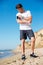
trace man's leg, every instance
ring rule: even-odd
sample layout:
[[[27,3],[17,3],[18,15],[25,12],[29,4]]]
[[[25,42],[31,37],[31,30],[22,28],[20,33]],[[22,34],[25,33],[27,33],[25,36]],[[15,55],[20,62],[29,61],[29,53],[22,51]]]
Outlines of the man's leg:
[[[22,39],[21,42],[22,46],[21,44],[22,54],[23,56],[25,53],[25,39]]]
[[[35,43],[35,37],[31,37],[31,53],[34,53]]]
[[[21,44],[22,56],[22,60],[23,60],[27,59],[25,57],[25,40],[27,39],[26,32],[25,30],[20,30],[20,36]]]
[[[31,52],[30,56],[36,58],[38,56],[34,55],[34,54],[35,42],[35,36],[33,31],[32,30],[28,30],[27,33],[27,35],[31,41]]]
[[[31,53],[34,53],[35,41],[35,36],[33,31],[31,30],[27,30],[27,36],[29,37],[31,44]]]
[[[30,56],[35,58],[39,57],[34,54],[35,44],[35,37],[31,37],[31,52]]]
[[[24,34],[24,30],[20,30],[20,35],[21,45],[22,55],[25,54],[25,39],[26,35]]]
[[[22,60],[25,60],[26,59],[25,54],[25,39],[22,39],[21,42],[22,46],[21,44],[22,56]]]

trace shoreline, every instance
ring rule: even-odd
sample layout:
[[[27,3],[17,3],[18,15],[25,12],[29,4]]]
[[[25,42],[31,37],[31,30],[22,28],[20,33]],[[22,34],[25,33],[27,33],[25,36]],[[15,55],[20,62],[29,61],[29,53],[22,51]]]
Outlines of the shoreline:
[[[0,59],[3,59],[14,55],[15,54],[11,51],[13,50],[9,51],[10,50],[6,51],[0,52]],[[7,53],[6,54],[6,52],[7,52]]]
[[[0,59],[0,65],[17,65],[18,62],[18,65],[20,64],[20,65],[23,65],[22,63],[24,62],[21,60],[21,53],[16,53],[15,55],[6,58],[8,58]],[[43,60],[43,48],[37,48],[35,49],[35,54],[37,54],[39,56],[38,58],[34,59],[33,58],[30,58],[29,54],[30,54],[30,49],[26,49],[26,57],[28,58],[26,60],[24,64],[25,65],[25,63],[30,63],[30,61],[31,61],[31,63],[34,63],[36,61],[36,63],[39,63],[40,60],[40,63],[42,63],[43,64],[42,60]],[[15,53],[15,50],[12,51]],[[28,64],[26,64],[26,65],[28,65]],[[34,60],[34,62],[33,61]],[[32,60],[32,61],[31,60]],[[38,61],[38,62],[37,61]],[[35,64],[34,65],[35,65]],[[41,65],[41,64],[40,65]]]

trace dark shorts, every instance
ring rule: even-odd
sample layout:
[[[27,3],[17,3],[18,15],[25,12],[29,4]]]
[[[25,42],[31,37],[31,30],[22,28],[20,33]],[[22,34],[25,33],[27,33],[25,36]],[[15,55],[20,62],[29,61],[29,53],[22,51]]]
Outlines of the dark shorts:
[[[20,30],[20,40],[23,39],[27,39],[27,35],[28,36],[30,40],[32,38],[30,37],[35,37],[33,30]]]

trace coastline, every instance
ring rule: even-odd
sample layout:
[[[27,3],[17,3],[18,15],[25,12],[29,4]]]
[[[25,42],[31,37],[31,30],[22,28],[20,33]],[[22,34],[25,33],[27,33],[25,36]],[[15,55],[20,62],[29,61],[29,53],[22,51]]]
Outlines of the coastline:
[[[43,48],[36,48],[35,51],[35,55],[36,53],[39,57],[35,59],[36,58],[30,58],[29,53],[30,55],[30,49],[26,49],[26,58],[27,58],[25,62],[24,61],[24,65],[27,65],[31,63],[35,65],[38,65],[36,64],[41,65],[43,64]],[[21,59],[21,52],[19,52],[14,55],[7,58],[1,59],[0,60],[0,65],[23,65],[23,61]],[[15,50],[11,50],[14,52],[15,54]],[[32,60],[32,61],[31,62],[31,60]],[[34,62],[35,62],[35,63],[34,64]]]
[[[15,53],[12,53],[12,50],[0,50],[0,59],[3,59],[13,55]]]

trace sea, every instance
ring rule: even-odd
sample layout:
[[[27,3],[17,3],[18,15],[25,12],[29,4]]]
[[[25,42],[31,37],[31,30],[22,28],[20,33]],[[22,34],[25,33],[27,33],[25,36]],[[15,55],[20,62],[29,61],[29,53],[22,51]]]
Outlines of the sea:
[[[8,57],[14,55],[12,52],[12,50],[0,50],[0,59]]]

